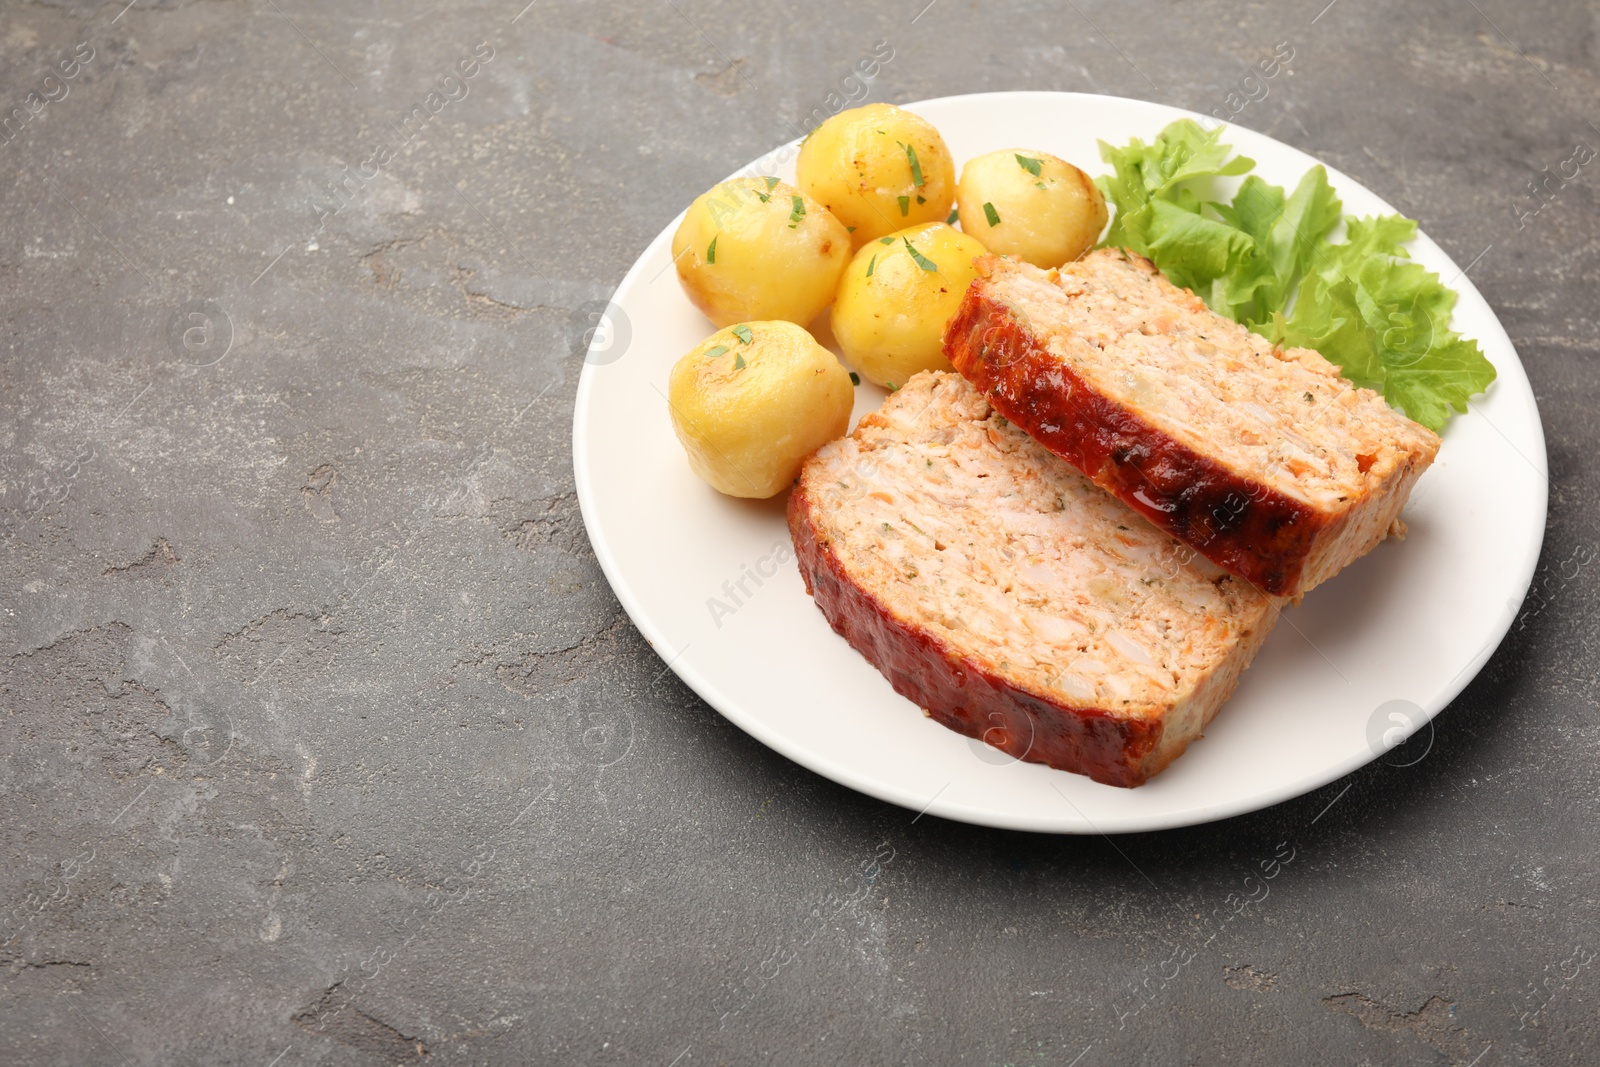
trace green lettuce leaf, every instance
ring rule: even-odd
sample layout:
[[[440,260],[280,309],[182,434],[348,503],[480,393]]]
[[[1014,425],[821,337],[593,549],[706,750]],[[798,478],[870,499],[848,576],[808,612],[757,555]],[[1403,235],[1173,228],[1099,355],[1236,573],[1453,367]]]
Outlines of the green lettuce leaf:
[[[1097,181],[1115,213],[1104,244],[1127,248],[1151,259],[1170,280],[1199,294],[1212,308],[1276,342],[1313,348],[1325,356],[1353,383],[1381,392],[1390,404],[1435,431],[1493,381],[1496,373],[1475,342],[1462,338],[1449,328],[1456,297],[1434,274],[1410,260],[1406,246],[1416,234],[1416,221],[1395,215],[1348,220],[1344,241],[1333,242],[1343,208],[1320,165],[1307,172],[1291,193],[1249,174],[1229,203],[1214,202],[1214,179],[1248,174],[1255,164],[1221,142],[1222,127],[1207,131],[1187,118],[1170,124],[1149,145],[1136,138],[1120,149],[1101,141],[1101,154],[1114,173]]]
[[[1242,260],[1254,253],[1254,243],[1248,235],[1227,225],[1163,200],[1151,203],[1152,212],[1146,227],[1146,254],[1159,263],[1163,271],[1175,284],[1189,288],[1203,296],[1211,290],[1213,281],[1235,271]]]
[[[1119,207],[1106,243],[1146,254],[1147,234],[1157,201],[1166,201],[1198,212],[1198,197],[1182,183],[1205,178],[1240,175],[1252,169],[1255,162],[1245,157],[1232,157],[1232,147],[1220,144],[1220,129],[1207,132],[1191,119],[1181,119],[1169,125],[1148,145],[1136,138],[1121,150],[1099,141],[1102,157],[1115,168],[1112,175],[1097,179],[1103,194]]]
[[[1488,388],[1496,373],[1474,341],[1463,339],[1449,328],[1456,297],[1435,274],[1412,262],[1403,244],[1416,234],[1416,222],[1397,216],[1350,220],[1347,242],[1329,246],[1302,283],[1295,306],[1284,324],[1283,342],[1314,348],[1339,365],[1346,378],[1381,392],[1391,405],[1436,431],[1446,424],[1452,410],[1465,413],[1468,398]],[[1359,321],[1360,331],[1349,328],[1346,321]]]
[[[1281,190],[1251,176],[1245,183],[1256,182],[1275,195],[1251,195],[1251,191],[1242,188],[1234,202],[1256,200],[1258,204],[1240,215],[1243,222],[1262,229],[1258,241],[1260,265],[1257,272],[1265,279],[1253,287],[1247,300],[1240,300],[1232,309],[1234,319],[1255,327],[1269,321],[1272,311],[1284,308],[1298,278],[1315,266],[1314,260],[1320,257],[1327,237],[1342,219],[1342,205],[1327,181],[1325,170],[1320,164],[1306,173],[1292,194],[1285,200]],[[1271,214],[1260,213],[1260,206],[1276,205]]]

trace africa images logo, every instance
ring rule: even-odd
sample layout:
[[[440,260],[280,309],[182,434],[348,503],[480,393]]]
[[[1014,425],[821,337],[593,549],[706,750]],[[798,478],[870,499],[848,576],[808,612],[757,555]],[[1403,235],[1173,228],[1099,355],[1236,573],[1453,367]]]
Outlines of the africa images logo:
[[[233,341],[233,328],[230,317],[220,305],[211,300],[198,299],[187,302],[175,309],[169,317],[166,329],[168,348],[183,362],[195,367],[204,367],[216,364],[228,354]]]
[[[1388,765],[1398,767],[1409,767],[1421,761],[1431,750],[1434,737],[1432,722],[1420,706],[1410,700],[1394,699],[1379,705],[1369,717],[1366,728],[1366,736],[1369,748],[1375,758],[1390,757],[1382,760]]]

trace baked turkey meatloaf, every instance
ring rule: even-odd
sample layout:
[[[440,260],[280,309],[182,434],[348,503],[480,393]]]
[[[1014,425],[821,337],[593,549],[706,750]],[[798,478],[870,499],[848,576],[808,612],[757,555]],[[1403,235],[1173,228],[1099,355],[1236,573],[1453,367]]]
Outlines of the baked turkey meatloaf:
[[[1018,757],[1125,787],[1139,786],[1181,754],[1225,701],[1276,620],[1281,602],[1210,564],[1091,483],[995,411],[981,393],[956,374],[928,372],[915,376],[847,437],[824,446],[806,462],[788,504],[788,519],[806,588],[835,630],[880,670],[897,690],[942,724]]]
[[[1437,454],[1438,436],[1390,408],[1377,393],[1351,385],[1322,355],[1304,348],[1281,348],[1212,311],[1193,293],[1168,283],[1148,260],[1119,249],[1104,249],[1051,273],[1016,261],[987,256],[945,334],[945,352],[956,368],[990,398],[996,409],[1145,517],[1229,571],[1276,595],[1298,597],[1373,548],[1392,530],[1415,482]]]

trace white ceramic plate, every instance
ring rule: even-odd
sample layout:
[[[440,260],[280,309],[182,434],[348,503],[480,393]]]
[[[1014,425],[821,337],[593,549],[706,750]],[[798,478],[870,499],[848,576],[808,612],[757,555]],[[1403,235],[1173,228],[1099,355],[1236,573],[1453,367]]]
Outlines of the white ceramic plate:
[[[833,632],[805,592],[792,555],[781,501],[753,503],[721,497],[692,474],[670,425],[665,393],[669,367],[713,329],[680,292],[668,250],[677,219],[651,243],[616,291],[609,326],[597,333],[578,389],[573,437],[577,490],[596,556],[627,612],[669,667],[721,713],[767,746],[837,782],[912,810],[982,825],[1066,833],[1143,831],[1201,823],[1255,810],[1316,789],[1364,765],[1447,705],[1489,658],[1518,612],[1537,563],[1546,514],[1546,457],[1540,420],[1527,378],[1507,335],[1468,277],[1426,235],[1416,238],[1412,254],[1460,293],[1454,326],[1479,343],[1500,374],[1489,393],[1450,423],[1437,461],[1423,478],[1405,514],[1411,536],[1382,546],[1288,611],[1203,739],[1150,784],[1128,791],[1011,758],[933,723]],[[1050,151],[1096,174],[1105,172],[1095,142],[1150,138],[1174,118],[1201,116],[1148,102],[1081,94],[1024,92],[949,97],[907,106],[939,127],[957,163],[987,151],[1020,146]],[[1257,161],[1255,174],[1290,188],[1317,160],[1260,134],[1231,126],[1223,140]],[[1329,167],[1329,177],[1350,216],[1394,212],[1383,200]],[[793,178],[793,144],[739,172]],[[882,403],[883,392],[865,384],[858,391],[856,417]]]

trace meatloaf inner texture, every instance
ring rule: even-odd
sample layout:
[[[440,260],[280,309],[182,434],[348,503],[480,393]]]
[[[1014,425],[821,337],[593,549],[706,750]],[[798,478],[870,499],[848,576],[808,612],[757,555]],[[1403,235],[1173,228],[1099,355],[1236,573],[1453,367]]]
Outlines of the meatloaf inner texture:
[[[1120,785],[1136,785],[1178,756],[1220,706],[1275,619],[1279,604],[1156,529],[1051,454],[996,412],[972,386],[953,374],[923,374],[912,379],[850,437],[824,447],[808,462],[789,504],[790,524],[806,585],[833,626],[882,671],[896,688],[944,724],[1016,755]]]

